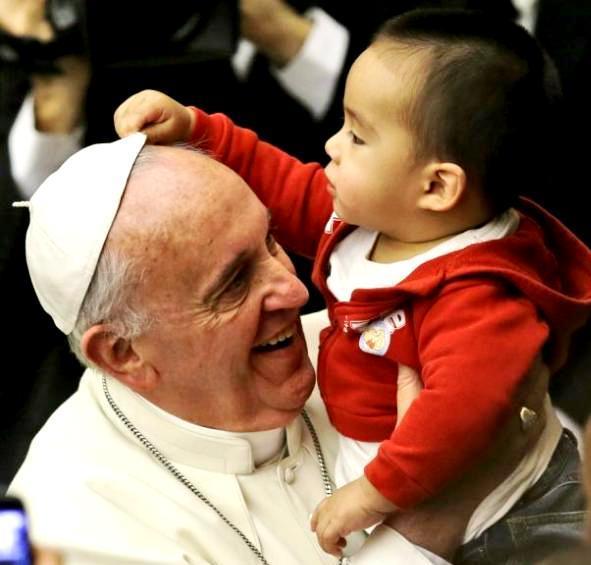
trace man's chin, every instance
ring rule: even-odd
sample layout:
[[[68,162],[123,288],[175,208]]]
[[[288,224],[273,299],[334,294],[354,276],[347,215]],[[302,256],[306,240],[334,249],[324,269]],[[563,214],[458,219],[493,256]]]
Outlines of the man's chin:
[[[287,347],[273,351],[261,352],[253,351],[251,355],[251,364],[256,376],[256,385],[259,390],[259,394],[264,395],[269,405],[273,405],[280,409],[291,410],[301,410],[315,387],[315,374],[307,353],[306,346],[302,336],[298,334],[294,338],[292,343]]]
[[[309,368],[301,371],[301,375],[298,375],[298,379],[294,379],[295,383],[293,385],[291,397],[294,399],[294,409],[301,411],[314,390],[316,379],[314,370],[310,364]]]

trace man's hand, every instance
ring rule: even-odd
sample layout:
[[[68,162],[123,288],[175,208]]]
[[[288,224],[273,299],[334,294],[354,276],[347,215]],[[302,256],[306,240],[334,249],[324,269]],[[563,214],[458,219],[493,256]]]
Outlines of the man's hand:
[[[398,367],[397,386],[397,415],[396,428],[401,423],[406,413],[410,406],[419,395],[422,390],[422,383],[417,372],[413,369],[400,363]]]
[[[548,388],[549,371],[538,356],[534,362],[515,397],[513,415],[499,432],[496,440],[486,455],[460,478],[440,493],[412,509],[393,513],[386,519],[385,524],[395,529],[409,540],[451,561],[456,550],[462,542],[465,529],[472,514],[481,501],[512,472],[527,452],[538,440],[545,425],[544,399]],[[531,425],[524,428],[519,412],[523,406],[535,411],[538,416]],[[409,397],[404,399],[404,405],[410,405],[417,388],[409,385],[406,389]],[[409,372],[405,377],[410,382],[412,376]]]
[[[56,134],[68,134],[83,123],[85,99],[90,78],[90,70],[88,61],[84,57],[74,56],[66,56],[58,59],[55,64],[61,70],[60,74],[50,75],[36,75],[32,77],[33,92],[35,113],[35,126],[38,131]]]
[[[82,123],[84,115],[84,105],[90,74],[88,62],[84,58],[75,56],[65,56],[56,61],[60,74],[32,76],[32,90],[34,101],[36,130],[53,134],[68,134]],[[45,43],[54,39],[55,33],[45,16],[45,0],[0,0],[0,27],[13,36],[32,38]]]
[[[54,38],[54,33],[49,23],[45,17],[45,0],[0,0],[0,28],[13,36],[33,38],[43,42],[48,42]]]
[[[390,513],[398,508],[380,493],[363,475],[362,477],[338,489],[330,496],[324,499],[315,510],[311,520],[312,531],[316,532],[319,543],[326,552],[339,557],[342,553],[341,548],[346,544],[345,537],[354,531],[361,530],[381,522]]]
[[[118,107],[114,115],[114,125],[119,136],[124,137],[132,133],[139,131],[147,135],[149,144],[168,144],[188,141],[194,128],[195,117],[191,110],[165,94],[154,90],[145,90],[131,96]]]
[[[312,22],[300,14],[287,3],[282,0],[240,0],[240,14],[241,34],[247,39],[253,42],[260,51],[264,54],[276,65],[280,67],[288,64],[298,52],[304,43],[312,27]]]

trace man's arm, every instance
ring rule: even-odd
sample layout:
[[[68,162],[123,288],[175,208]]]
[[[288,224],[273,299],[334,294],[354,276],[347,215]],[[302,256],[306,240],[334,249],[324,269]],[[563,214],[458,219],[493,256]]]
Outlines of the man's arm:
[[[234,66],[240,76],[249,74],[245,68],[251,62],[256,48],[267,57],[272,64],[270,71],[285,90],[311,113],[319,121],[325,116],[335,98],[338,82],[344,71],[344,66],[349,44],[349,30],[321,8],[314,7],[301,14],[282,0],[240,0],[241,31],[247,46],[240,43]]]
[[[82,57],[68,56],[55,61],[60,73],[53,75],[33,75],[32,80],[32,89],[23,104],[11,129],[8,140],[8,147],[12,174],[16,184],[23,196],[30,197],[42,181],[82,145],[85,97],[89,79],[89,65]],[[14,36],[34,38],[42,42],[50,42],[54,37],[54,32],[45,16],[45,0],[4,0],[0,5],[0,26]]]
[[[462,542],[463,536],[471,516],[481,501],[509,475],[538,440],[545,426],[544,399],[547,391],[549,375],[548,369],[538,355],[514,396],[511,415],[507,422],[498,432],[497,438],[483,457],[467,472],[437,495],[409,510],[395,513],[379,528],[384,529],[380,534],[386,541],[390,539],[388,529],[394,529],[407,540],[451,562],[456,551]],[[364,560],[366,550],[376,557],[377,544],[368,544],[355,558],[353,565],[368,565],[385,560]],[[525,405],[539,416],[525,429],[519,413]],[[409,386],[401,398],[405,404],[412,404],[417,387]],[[416,374],[416,383],[420,382]]]
[[[53,131],[44,118],[38,119],[35,107],[37,107],[41,116],[48,116],[44,102],[36,102],[36,91],[32,90],[25,98],[9,133],[8,140],[8,149],[12,176],[21,194],[29,199],[44,179],[55,170],[81,147],[84,133],[84,127],[81,122],[76,125],[72,125],[69,117],[64,113],[63,119],[53,120],[49,118],[58,131]],[[50,106],[58,107],[62,105],[58,96],[49,102]]]

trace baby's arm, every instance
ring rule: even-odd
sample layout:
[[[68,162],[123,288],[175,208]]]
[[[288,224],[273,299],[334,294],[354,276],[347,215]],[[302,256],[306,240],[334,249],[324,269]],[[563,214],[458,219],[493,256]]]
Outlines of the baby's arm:
[[[307,257],[313,257],[327,221],[332,213],[332,200],[327,191],[327,181],[322,167],[316,163],[304,164],[276,147],[259,139],[255,132],[237,126],[224,114],[208,114],[197,108],[186,107],[158,91],[143,91],[127,99],[116,111],[114,120],[117,131],[122,136],[140,130],[147,134],[150,142],[169,143],[186,140],[232,169],[244,179],[271,213],[273,229],[278,240],[288,250]]]
[[[538,354],[519,386],[513,399],[510,417],[505,425],[499,430],[493,443],[483,456],[467,472],[447,486],[443,491],[411,509],[399,512],[390,512],[383,524],[396,530],[413,543],[428,549],[432,552],[445,558],[451,562],[455,551],[460,544],[466,527],[473,512],[480,502],[513,471],[527,451],[533,447],[541,435],[545,422],[543,407],[547,389],[549,373]],[[397,400],[398,416],[397,426],[404,419],[408,409],[418,398],[422,388],[418,375],[411,369],[405,367],[399,372],[397,384],[399,392]],[[524,431],[520,417],[521,406],[528,406],[539,414],[532,427]],[[344,544],[342,539],[329,548],[329,552],[337,555]],[[355,557],[363,563],[368,562],[364,549]],[[373,560],[375,556],[375,545],[370,551]],[[344,489],[339,489],[334,496]]]
[[[362,477],[336,490],[333,495],[327,498],[320,503],[313,514],[311,522],[312,530],[316,532],[320,545],[326,552],[339,556],[345,542],[344,538],[351,532],[367,528],[384,520],[387,515],[395,511],[397,507],[380,493],[363,475]],[[398,422],[400,422],[411,405],[419,395],[422,388],[419,376],[415,370],[400,364],[397,379],[397,404]]]
[[[316,532],[320,545],[326,552],[337,556],[341,556],[341,549],[345,544],[345,537],[354,531],[361,530],[381,522],[390,513],[398,508],[383,496],[364,476],[338,489],[330,496],[324,499],[318,506],[312,516],[311,523],[312,531]]]
[[[463,475],[488,449],[512,411],[517,392],[536,356],[548,338],[548,327],[529,300],[517,295],[503,284],[489,279],[471,280],[448,284],[437,299],[415,304],[413,310],[424,389],[409,409],[404,419],[389,438],[382,442],[377,456],[365,468],[365,476],[386,497],[401,508],[409,508],[441,491],[443,487]]]

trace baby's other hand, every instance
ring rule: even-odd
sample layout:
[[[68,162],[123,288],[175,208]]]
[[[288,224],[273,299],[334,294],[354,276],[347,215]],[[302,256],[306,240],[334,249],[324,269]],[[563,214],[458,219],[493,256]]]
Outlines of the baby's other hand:
[[[145,90],[131,96],[118,107],[114,115],[114,123],[118,136],[123,137],[139,131],[147,135],[149,144],[167,144],[188,141],[193,130],[195,117],[193,111],[161,92],[153,90]]]
[[[325,552],[339,557],[342,553],[342,549],[346,544],[345,537],[354,531],[367,528],[380,522],[390,513],[398,508],[380,493],[363,475],[362,477],[338,489],[330,496],[324,499],[318,506],[312,516],[311,523],[312,531],[316,532],[319,543]]]

